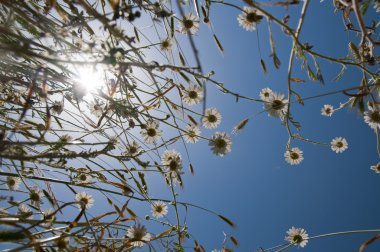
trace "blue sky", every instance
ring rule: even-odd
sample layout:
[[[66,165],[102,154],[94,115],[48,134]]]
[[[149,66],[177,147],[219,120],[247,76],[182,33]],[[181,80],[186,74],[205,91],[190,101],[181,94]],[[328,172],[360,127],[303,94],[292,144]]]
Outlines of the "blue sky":
[[[341,94],[305,101],[305,106],[293,105],[294,118],[302,124],[301,133],[304,137],[327,143],[337,136],[345,137],[349,145],[348,150],[341,154],[334,153],[330,148],[293,141],[292,146],[302,148],[305,159],[299,166],[291,166],[286,163],[283,156],[288,137],[286,130],[278,120],[268,117],[266,113],[255,116],[241,133],[233,137],[233,152],[223,158],[210,157],[206,143],[189,149],[196,172],[196,176],[187,180],[185,189],[181,197],[230,217],[237,225],[237,230],[232,230],[216,218],[196,210],[191,211],[190,230],[208,250],[214,249],[224,239],[221,230],[238,238],[241,244],[237,251],[257,251],[259,247],[267,248],[282,243],[288,229],[293,226],[305,228],[311,236],[331,232],[361,229],[377,229],[380,223],[377,217],[380,206],[376,193],[380,190],[379,176],[368,168],[380,161],[376,149],[376,136],[356,110],[343,109],[329,118],[321,116],[320,111],[324,104],[331,104],[335,107],[349,98]],[[225,48],[225,55],[220,55],[208,30],[203,25],[199,35],[195,40],[199,49],[205,72],[215,69],[217,79],[225,83],[225,87],[246,96],[257,97],[262,88],[267,87],[280,92],[286,92],[286,78],[291,39],[285,36],[277,26],[272,24],[278,53],[282,64],[279,70],[275,70],[271,61],[266,21],[259,26],[261,52],[268,68],[268,74],[264,76],[260,66],[256,32],[247,32],[238,26],[236,18],[240,11],[228,8],[214,6],[212,18],[215,32]],[[313,49],[327,55],[343,57],[349,53],[347,45],[349,41],[358,41],[356,33],[345,33],[340,13],[335,13],[331,2],[311,1],[300,40],[315,45]],[[295,90],[305,97],[359,85],[361,76],[359,71],[349,68],[340,82],[332,82],[341,67],[322,60],[318,60],[325,78],[325,85],[308,80],[306,73],[301,71],[299,61],[295,64],[293,75],[307,81],[301,84],[293,84]],[[218,107],[224,116],[220,130],[230,131],[238,121],[262,111],[262,104],[240,100],[237,104],[234,97],[218,92],[209,83],[208,106]],[[332,237],[310,241],[303,251],[356,251],[364,241],[370,238],[372,234]],[[296,27],[301,6],[289,8],[291,26]],[[289,13],[281,8],[270,8],[279,18]],[[368,251],[377,251],[380,247],[376,244],[368,247]],[[371,10],[369,18],[376,19],[376,14]],[[298,250],[295,246],[287,251]]]

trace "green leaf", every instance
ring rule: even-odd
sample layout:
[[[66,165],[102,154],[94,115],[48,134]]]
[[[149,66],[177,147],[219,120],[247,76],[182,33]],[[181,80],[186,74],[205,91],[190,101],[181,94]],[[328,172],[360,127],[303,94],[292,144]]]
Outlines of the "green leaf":
[[[304,105],[304,102],[302,98],[296,91],[292,90],[291,92],[295,95],[298,103],[302,105]]]
[[[267,74],[267,70],[266,65],[263,59],[260,60],[260,61],[262,69],[264,74]]]
[[[180,53],[182,52],[179,52],[179,56],[182,66],[186,66],[186,63],[184,58],[182,54]]]
[[[218,47],[218,48],[221,52],[222,54],[224,51],[224,49],[222,45],[216,35],[214,33],[213,37]]]
[[[138,33],[138,29],[137,31],[136,27],[134,27],[134,31],[137,41],[140,42],[139,34]]]

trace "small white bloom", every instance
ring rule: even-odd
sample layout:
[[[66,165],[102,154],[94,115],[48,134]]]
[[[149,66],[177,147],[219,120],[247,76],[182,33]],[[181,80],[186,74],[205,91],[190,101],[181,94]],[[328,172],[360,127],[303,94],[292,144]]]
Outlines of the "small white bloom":
[[[142,150],[141,151],[141,146],[135,141],[133,139],[132,143],[131,143],[127,145],[125,154],[128,156],[135,156],[139,155]]]
[[[197,126],[193,125],[188,125],[186,128],[186,134],[184,136],[185,141],[188,143],[195,143],[199,141],[200,137],[199,137],[201,133],[200,129]]]
[[[348,148],[348,144],[345,138],[339,137],[335,137],[331,142],[331,149],[337,153],[341,153],[347,149]]]
[[[39,207],[40,204],[44,195],[41,189],[40,189],[36,186],[35,186],[31,188],[29,193],[29,197],[33,206]]]
[[[151,240],[151,234],[148,233],[143,225],[139,225],[139,224],[129,228],[127,231],[126,237],[128,238],[132,246],[137,247],[142,247],[143,245]]]
[[[321,114],[325,116],[331,117],[334,111],[334,109],[332,105],[326,104],[321,110]]]
[[[216,132],[209,141],[209,146],[211,146],[211,148],[214,154],[221,156],[223,156],[230,152],[231,152],[232,141],[230,136],[225,132]]]
[[[216,108],[209,108],[205,110],[205,114],[202,119],[203,125],[206,129],[212,129],[217,128],[220,123],[221,123],[222,117],[221,115]]]
[[[169,37],[161,41],[160,46],[161,50],[164,51],[170,51],[172,47],[173,44],[171,38],[169,38]]]
[[[303,151],[296,147],[295,148],[291,148],[291,149],[286,151],[284,155],[285,159],[288,163],[292,165],[296,165],[300,164],[303,160]]]
[[[182,159],[180,153],[175,150],[166,150],[162,156],[161,158],[161,162],[164,167],[166,171],[166,176],[168,180],[173,182],[174,184],[178,182],[179,184],[180,180],[180,175],[183,174],[182,169]]]
[[[154,202],[153,202],[151,207],[152,209],[151,211],[153,216],[157,218],[160,218],[164,216],[168,213],[168,208],[166,204],[162,201],[156,201]]]
[[[182,98],[185,103],[191,106],[197,104],[201,102],[203,97],[203,88],[197,85],[189,85],[184,91],[183,96]]]
[[[244,29],[248,31],[252,31],[256,30],[256,27],[259,22],[263,19],[263,13],[255,8],[249,7],[247,7],[247,6],[243,8],[243,12],[239,15],[237,19],[239,23],[239,25],[243,27]]]
[[[370,167],[370,169],[376,172],[376,173],[380,173],[380,161],[379,163]]]
[[[8,185],[9,190],[13,191],[18,189],[21,182],[21,179],[18,177],[9,177],[11,176],[7,177],[6,181],[7,187]]]
[[[264,108],[269,114],[269,116],[278,117],[282,118],[286,113],[287,109],[287,101],[285,98],[284,94],[273,92],[269,97],[269,99],[264,104]]]
[[[91,113],[98,117],[102,116],[103,112],[104,112],[103,109],[103,105],[100,101],[96,100],[93,101],[88,104],[89,109]]]
[[[301,228],[297,228],[293,227],[287,231],[287,235],[285,238],[286,241],[295,245],[298,245],[302,248],[306,246],[308,242],[309,237],[305,230]]]
[[[52,114],[60,115],[63,111],[64,107],[64,105],[62,101],[54,101],[51,108],[52,112]]]
[[[140,132],[143,137],[145,142],[149,144],[153,144],[157,142],[157,140],[161,137],[162,133],[162,132],[159,128],[159,122],[154,120],[150,120],[146,123],[146,127],[143,129]]]
[[[196,33],[199,29],[199,21],[197,17],[194,14],[190,13],[186,15],[185,15],[179,24],[179,31],[182,33],[187,34],[188,32],[192,35]]]
[[[20,218],[25,219],[32,219],[33,217],[33,213],[31,209],[26,205],[24,204],[22,204],[18,206],[18,211],[17,216],[18,214]]]
[[[94,200],[92,196],[86,192],[80,192],[75,195],[75,201],[77,206],[80,210],[84,208],[84,209],[88,209],[93,206],[94,202]]]
[[[85,168],[80,168],[79,170],[78,168],[78,173],[76,177],[75,178],[76,182],[80,184],[85,184],[90,182],[92,178],[90,174],[91,171],[89,169]]]
[[[376,109],[370,109],[369,111],[365,111],[364,114],[364,120],[372,129],[377,130],[375,129],[380,129],[380,111]]]
[[[273,91],[269,88],[265,88],[261,90],[260,95],[260,99],[264,101],[269,101],[269,97],[273,94]]]

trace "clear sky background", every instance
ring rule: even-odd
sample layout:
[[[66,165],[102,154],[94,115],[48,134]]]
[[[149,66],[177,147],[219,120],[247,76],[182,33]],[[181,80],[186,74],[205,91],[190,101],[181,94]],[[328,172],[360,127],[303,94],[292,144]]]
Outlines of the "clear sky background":
[[[238,225],[235,231],[212,216],[197,210],[191,210],[189,221],[190,231],[200,243],[204,244],[208,252],[224,240],[221,230],[238,238],[240,246],[236,251],[256,251],[261,247],[266,248],[282,243],[288,229],[293,226],[305,228],[310,236],[338,231],[380,228],[378,214],[380,207],[378,196],[380,189],[380,176],[369,169],[380,160],[376,150],[376,137],[373,130],[365,123],[361,115],[355,110],[344,109],[334,114],[331,118],[322,116],[320,112],[323,104],[331,104],[335,107],[349,98],[341,94],[306,101],[305,106],[293,105],[293,116],[302,124],[301,135],[327,144],[335,137],[341,136],[347,139],[350,148],[341,154],[336,154],[330,148],[294,141],[291,146],[302,148],[305,160],[299,166],[291,166],[286,163],[283,156],[288,135],[278,119],[268,117],[266,112],[255,116],[241,133],[233,137],[233,151],[223,158],[212,156],[206,143],[188,147],[197,176],[186,178],[184,191],[180,197],[228,216]],[[286,78],[291,41],[276,25],[272,25],[278,53],[282,63],[279,70],[275,70],[271,61],[266,21],[258,26],[261,52],[268,68],[268,75],[262,73],[256,32],[248,32],[237,25],[236,17],[240,14],[238,10],[213,6],[212,16],[215,32],[225,48],[225,54],[221,56],[207,28],[202,25],[199,35],[195,38],[205,71],[215,70],[217,79],[225,83],[227,88],[246,96],[257,97],[262,88],[269,87],[275,91],[286,92]],[[357,42],[358,38],[354,32],[345,32],[341,13],[335,13],[331,1],[311,1],[300,39],[314,46],[314,50],[330,56],[343,57],[349,53],[347,45],[349,41]],[[293,84],[294,89],[304,97],[360,85],[361,73],[351,68],[347,70],[341,81],[333,82],[341,67],[318,59],[325,81],[325,85],[308,80],[306,73],[300,69],[299,61],[294,65],[293,76],[307,81],[301,84]],[[240,100],[237,104],[234,97],[222,94],[209,84],[208,107],[216,106],[220,109],[223,119],[220,131],[230,131],[238,122],[263,110],[261,104]],[[313,240],[302,250],[311,252],[324,251],[357,251],[362,243],[375,234],[340,236]],[[301,4],[286,11],[282,8],[267,8],[280,17],[290,14],[290,26],[296,27],[301,9]],[[379,15],[370,9],[367,18],[378,20]],[[376,244],[367,247],[367,251],[379,251],[380,245]],[[297,246],[287,251],[298,251]]]

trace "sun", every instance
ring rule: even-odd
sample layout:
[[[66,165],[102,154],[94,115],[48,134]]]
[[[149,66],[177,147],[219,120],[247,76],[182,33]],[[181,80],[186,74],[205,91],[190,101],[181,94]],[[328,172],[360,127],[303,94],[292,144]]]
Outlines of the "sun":
[[[86,88],[89,92],[94,91],[101,88],[101,87],[105,86],[106,80],[106,73],[105,68],[104,68],[100,66],[82,66],[76,68],[77,76],[76,81],[81,85]]]

